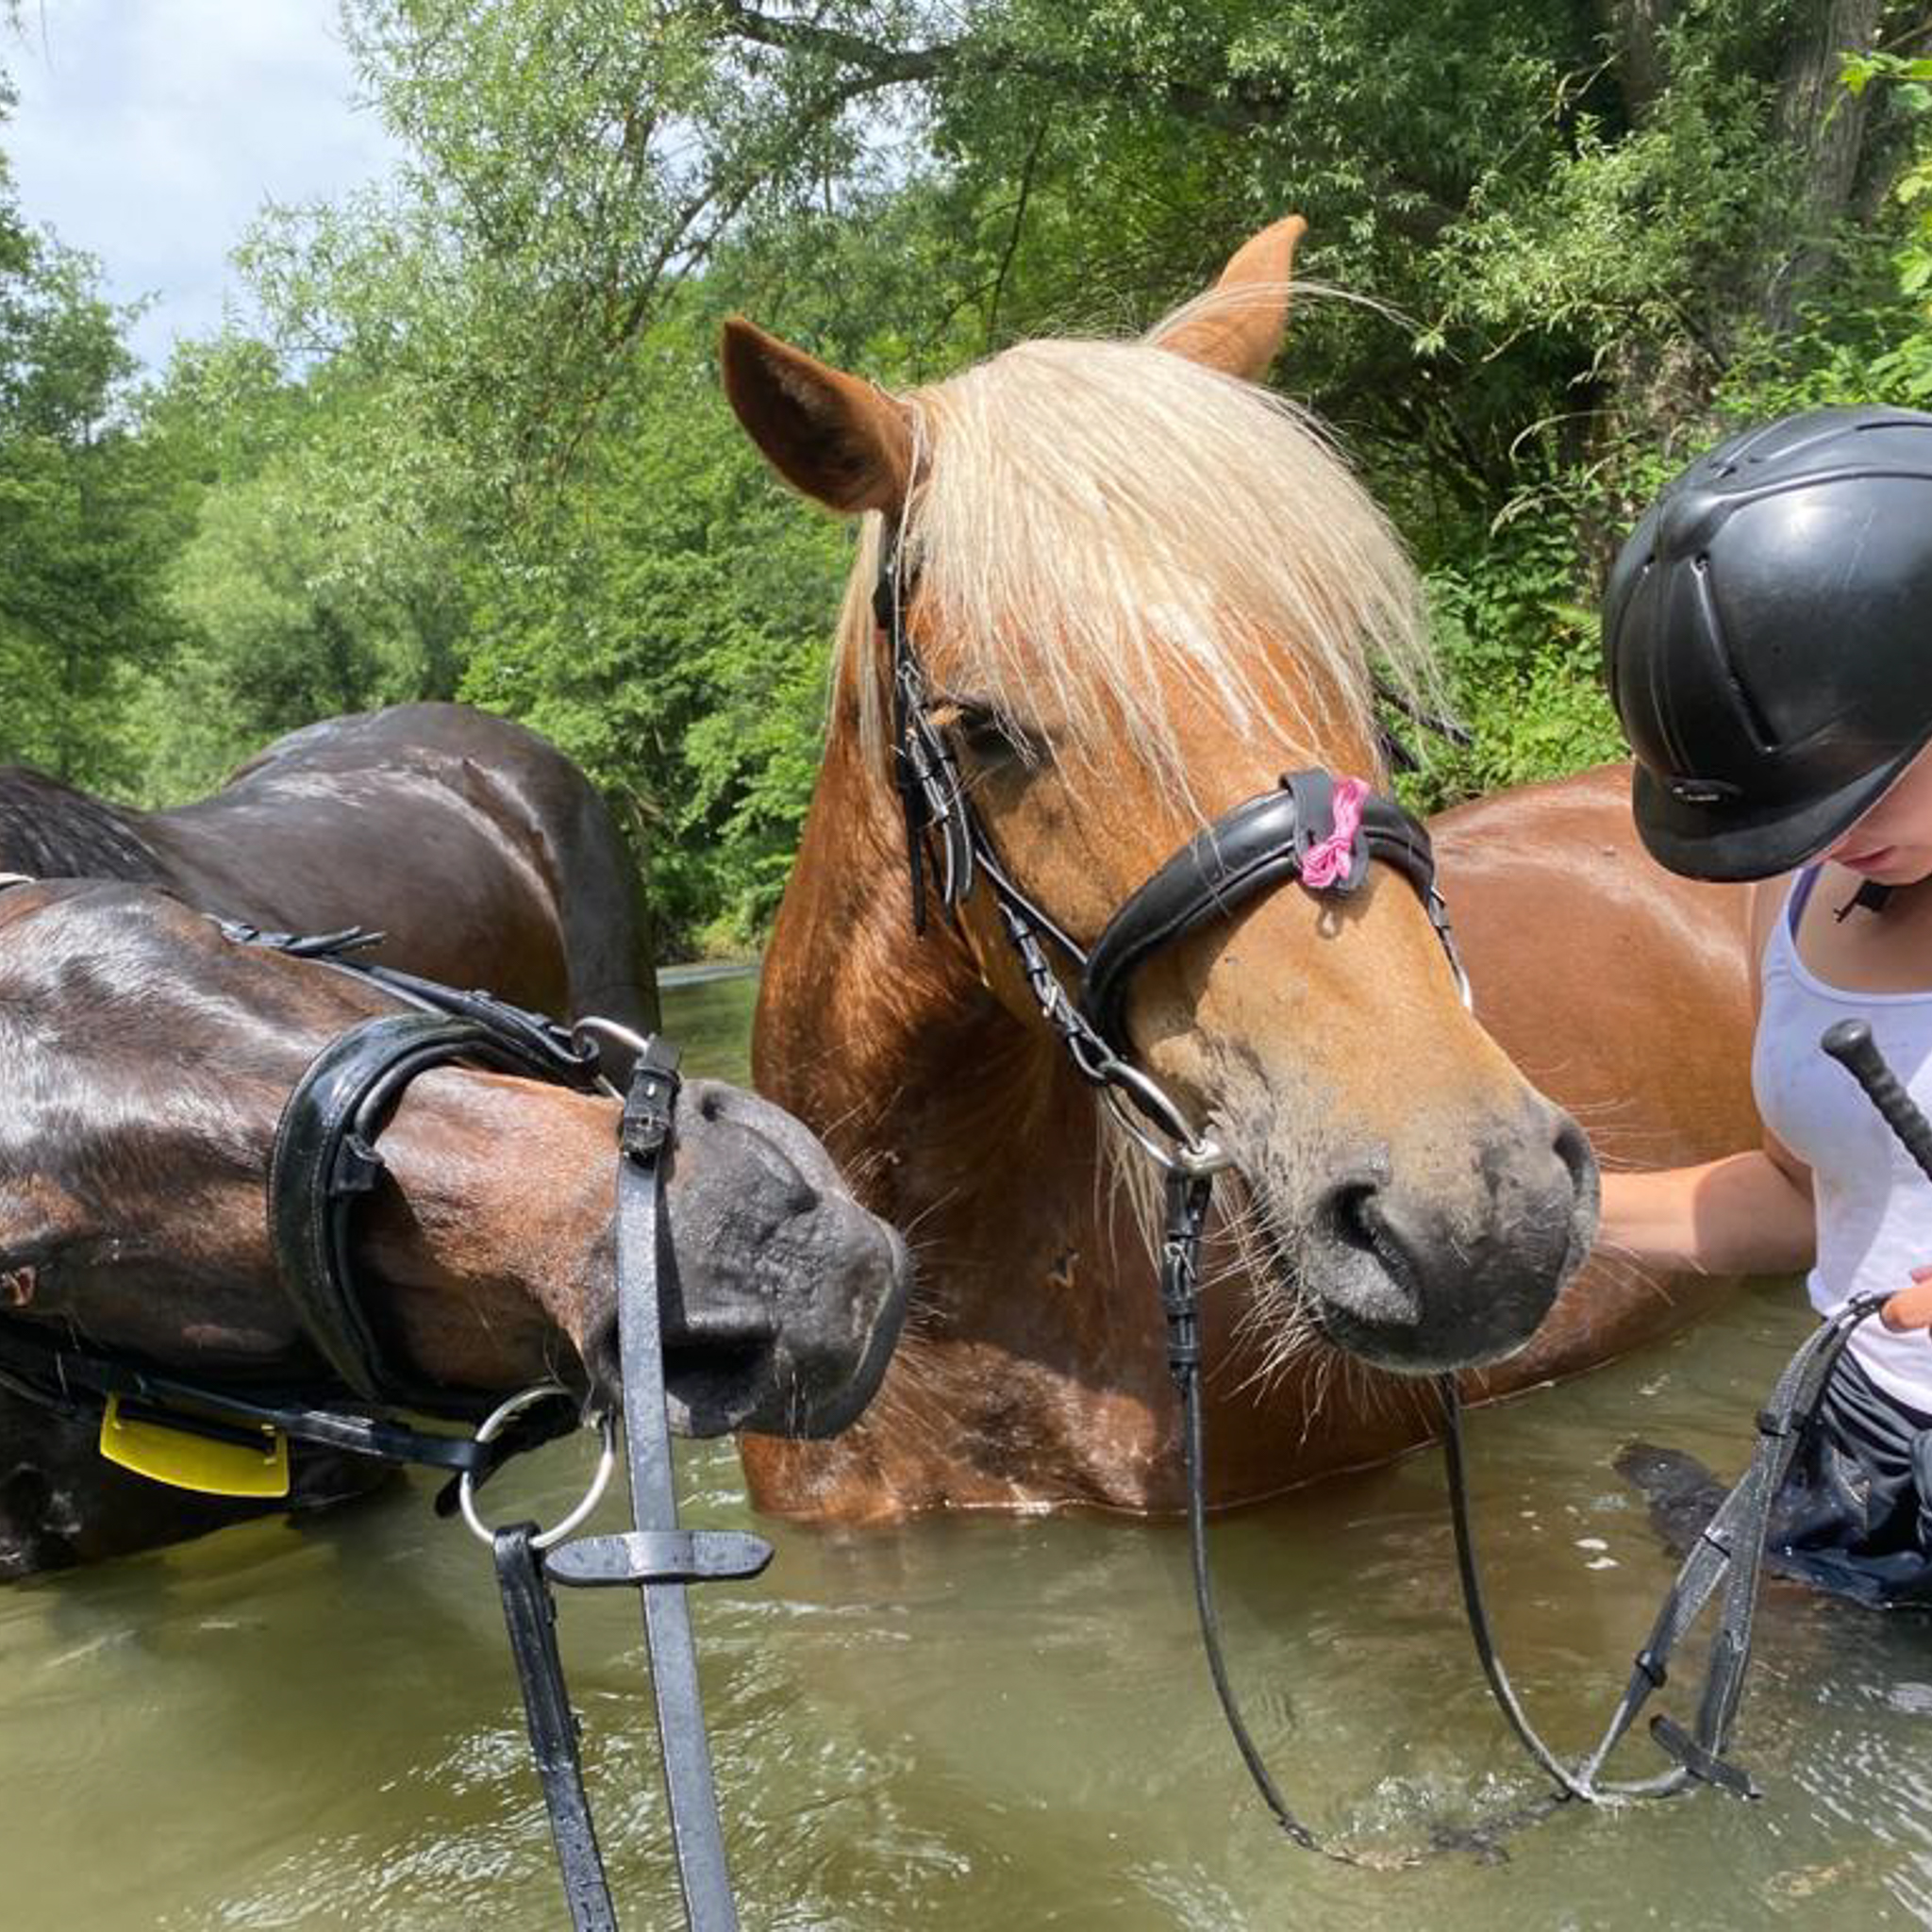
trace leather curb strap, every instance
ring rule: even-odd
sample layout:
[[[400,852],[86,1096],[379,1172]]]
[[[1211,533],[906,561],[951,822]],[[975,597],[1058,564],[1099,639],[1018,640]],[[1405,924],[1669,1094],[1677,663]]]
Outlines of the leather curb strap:
[[[617,1191],[618,1326],[633,1533],[583,1538],[540,1556],[531,1545],[528,1524],[496,1533],[497,1573],[535,1759],[575,1932],[613,1932],[617,1923],[583,1785],[577,1740],[554,1630],[552,1583],[574,1588],[640,1588],[676,1869],[690,1932],[738,1932],[685,1588],[691,1582],[752,1578],[767,1568],[774,1551],[762,1539],[741,1532],[690,1531],[679,1527],[663,1365],[660,1298],[676,1275],[663,1200],[679,1082],[677,1048],[654,1036],[635,1062],[621,1119]]]

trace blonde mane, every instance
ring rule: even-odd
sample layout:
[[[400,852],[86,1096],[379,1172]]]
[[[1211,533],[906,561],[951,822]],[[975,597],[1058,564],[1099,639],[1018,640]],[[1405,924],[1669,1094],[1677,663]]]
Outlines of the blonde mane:
[[[1439,705],[1439,678],[1426,642],[1418,583],[1397,536],[1309,415],[1283,397],[1157,346],[1172,317],[1138,343],[1051,339],[1019,345],[907,399],[916,418],[919,483],[902,524],[901,546],[946,653],[941,681],[1021,724],[1047,706],[1062,728],[1059,756],[1076,767],[1126,736],[1163,795],[1195,813],[1173,707],[1210,705],[1257,746],[1307,759],[1339,726],[1371,738],[1375,674],[1407,696]],[[871,600],[883,528],[868,515],[840,625],[838,666],[857,672],[863,741],[874,755],[883,747],[888,693],[874,640]]]

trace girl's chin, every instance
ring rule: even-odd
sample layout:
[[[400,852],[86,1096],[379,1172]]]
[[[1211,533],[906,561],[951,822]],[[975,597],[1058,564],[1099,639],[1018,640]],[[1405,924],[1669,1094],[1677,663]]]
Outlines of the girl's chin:
[[[1835,862],[1843,870],[1865,881],[1891,888],[1901,888],[1917,884],[1932,874],[1932,853],[1888,846],[1851,856],[1837,857]]]

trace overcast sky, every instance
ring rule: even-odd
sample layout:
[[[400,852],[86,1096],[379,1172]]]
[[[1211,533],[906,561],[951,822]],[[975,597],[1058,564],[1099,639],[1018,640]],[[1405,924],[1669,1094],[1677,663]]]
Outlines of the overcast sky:
[[[154,306],[130,339],[138,355],[158,369],[175,337],[209,332],[220,323],[225,291],[239,292],[225,258],[262,202],[327,200],[385,171],[391,149],[372,112],[356,107],[334,0],[24,0],[22,38],[3,50],[21,96],[17,116],[0,136],[13,166],[25,215],[100,258],[116,298],[154,295]]]

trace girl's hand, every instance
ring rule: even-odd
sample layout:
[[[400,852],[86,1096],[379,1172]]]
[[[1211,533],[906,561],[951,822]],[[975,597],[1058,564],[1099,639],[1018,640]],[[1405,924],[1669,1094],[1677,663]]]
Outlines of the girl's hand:
[[[1913,1286],[1893,1296],[1880,1308],[1880,1319],[1889,1330],[1902,1332],[1932,1326],[1932,1264],[1911,1270]]]

